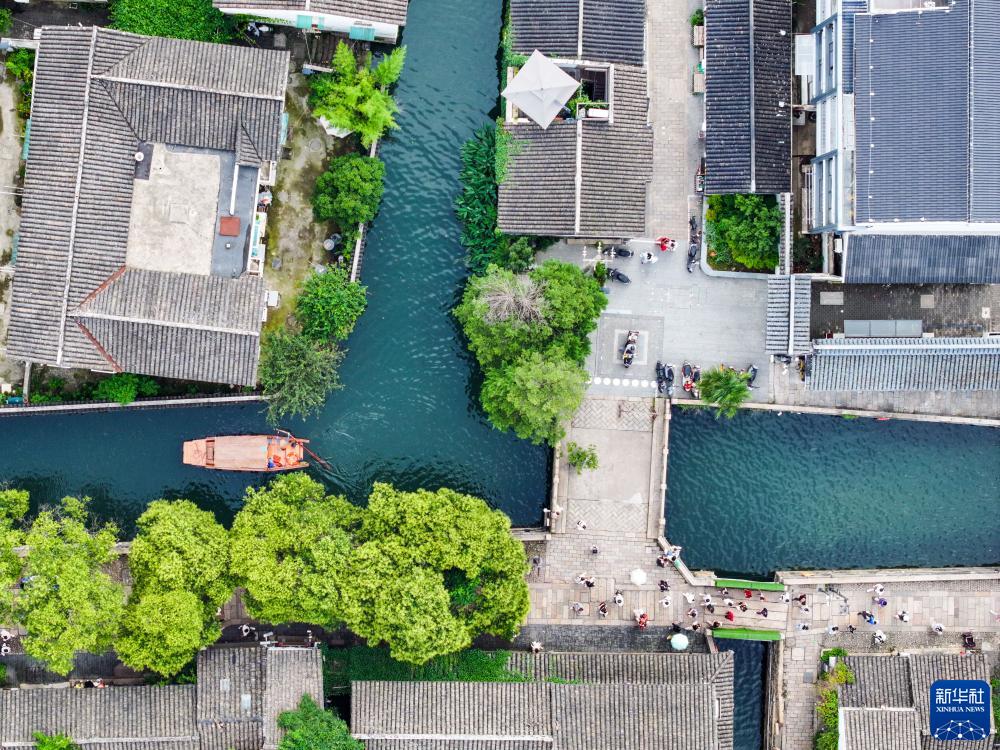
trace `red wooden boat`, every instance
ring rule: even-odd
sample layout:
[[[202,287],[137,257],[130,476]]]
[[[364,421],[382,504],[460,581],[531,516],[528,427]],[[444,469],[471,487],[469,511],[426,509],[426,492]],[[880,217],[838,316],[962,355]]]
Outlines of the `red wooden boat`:
[[[309,464],[304,460],[309,440],[299,439],[286,432],[273,435],[219,436],[187,441],[183,445],[183,460],[185,464],[223,471],[279,472],[306,468]]]

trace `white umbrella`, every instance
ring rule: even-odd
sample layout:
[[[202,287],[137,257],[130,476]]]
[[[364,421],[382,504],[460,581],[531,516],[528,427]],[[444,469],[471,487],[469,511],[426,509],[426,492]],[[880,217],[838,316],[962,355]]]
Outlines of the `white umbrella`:
[[[630,574],[630,579],[633,584],[637,586],[640,586],[645,584],[647,580],[647,574],[641,569],[634,569]]]
[[[501,94],[511,102],[522,112],[544,129],[550,125],[562,108],[573,96],[579,87],[579,82],[567,73],[554,62],[536,49]]]
[[[682,633],[675,633],[670,640],[670,644],[673,649],[677,651],[683,651],[687,649],[689,645],[689,640],[687,636]]]

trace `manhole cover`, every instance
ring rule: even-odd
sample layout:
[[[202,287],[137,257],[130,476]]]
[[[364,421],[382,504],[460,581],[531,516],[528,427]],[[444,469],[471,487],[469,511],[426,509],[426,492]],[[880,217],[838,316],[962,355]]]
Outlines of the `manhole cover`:
[[[309,141],[309,149],[314,152],[318,152],[324,149],[323,143],[319,138],[315,138]]]

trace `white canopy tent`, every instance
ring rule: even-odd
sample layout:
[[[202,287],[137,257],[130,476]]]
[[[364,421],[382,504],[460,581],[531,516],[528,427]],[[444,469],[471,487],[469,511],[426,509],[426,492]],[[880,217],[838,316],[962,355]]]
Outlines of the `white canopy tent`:
[[[544,129],[549,126],[563,107],[573,96],[579,87],[579,82],[567,73],[554,62],[536,49],[501,94],[522,112]]]

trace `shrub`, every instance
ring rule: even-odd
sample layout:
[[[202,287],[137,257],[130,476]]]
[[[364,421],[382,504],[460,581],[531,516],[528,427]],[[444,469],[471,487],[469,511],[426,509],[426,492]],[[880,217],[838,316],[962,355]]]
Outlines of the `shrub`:
[[[211,0],[113,0],[110,8],[111,28],[146,35],[220,43],[228,41],[235,36],[236,22],[232,19],[213,7]]]
[[[319,176],[315,188],[312,201],[314,217],[319,221],[333,221],[341,231],[348,245],[356,236],[358,224],[372,222],[377,212],[384,192],[384,164],[380,159],[353,154],[332,158],[326,171]]]
[[[41,732],[35,732],[33,735],[36,750],[79,750],[79,747],[67,735],[59,734],[47,735]]]
[[[783,222],[783,213],[774,196],[751,195],[709,195],[705,222],[711,259],[717,264],[727,265],[734,262],[752,270],[773,270],[779,262],[778,246]]]
[[[692,14],[690,18],[690,22],[692,26],[700,26],[704,25],[704,10],[701,8],[697,8]]]
[[[155,396],[159,391],[159,385],[151,378],[130,373],[118,373],[99,382],[94,392],[95,399],[102,401],[110,401],[126,405],[136,400],[137,396]]]
[[[6,58],[5,66],[9,73],[19,80],[24,81],[30,81],[33,77],[35,57],[34,49],[20,48],[8,54]]]
[[[277,725],[285,732],[278,746],[278,750],[364,750],[364,745],[352,736],[347,723],[329,711],[324,711],[309,695],[303,695],[296,710],[283,712],[278,716]]]
[[[11,10],[6,8],[0,8],[0,33],[7,33],[13,26],[13,14]]]
[[[347,269],[328,267],[324,273],[314,273],[304,281],[303,289],[296,300],[296,315],[301,326],[303,335],[316,342],[327,343],[346,339],[354,328],[357,320],[366,308],[366,287],[349,281]]]
[[[330,125],[357,133],[366,149],[387,131],[398,127],[394,118],[398,108],[388,90],[401,74],[404,65],[406,52],[405,46],[397,47],[373,69],[369,53],[360,65],[348,45],[340,41],[334,55],[331,73],[310,76],[310,102],[315,116],[324,118]]]
[[[567,443],[567,460],[570,466],[574,467],[578,475],[582,474],[583,469],[594,470],[598,468],[599,464],[598,456],[596,446],[592,445],[585,447],[581,446],[574,442]]]
[[[262,342],[259,369],[259,378],[265,395],[268,399],[268,421],[275,426],[285,416],[297,416],[304,418],[319,409],[323,404],[329,391],[340,388],[338,369],[344,353],[333,346],[321,345],[303,335],[278,331],[265,336]]]
[[[821,661],[829,663],[832,657],[843,658],[849,654],[845,649],[838,647],[830,649],[824,650],[821,654]]]
[[[421,665],[415,665],[393,660],[387,649],[357,646],[335,651],[321,645],[323,651],[325,676],[331,687],[348,686],[352,681],[363,680],[390,681],[454,681],[477,682],[523,682],[528,680],[528,675],[510,669],[508,663],[511,655],[509,651],[484,651],[473,648],[453,654],[437,657]]]
[[[743,403],[750,398],[750,389],[747,382],[748,374],[720,367],[711,370],[703,374],[700,381],[701,398],[706,402],[717,407],[716,416],[734,417]]]

